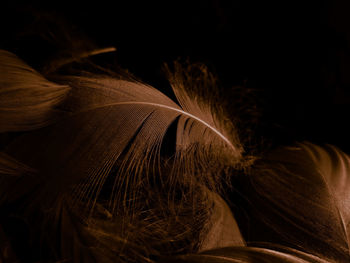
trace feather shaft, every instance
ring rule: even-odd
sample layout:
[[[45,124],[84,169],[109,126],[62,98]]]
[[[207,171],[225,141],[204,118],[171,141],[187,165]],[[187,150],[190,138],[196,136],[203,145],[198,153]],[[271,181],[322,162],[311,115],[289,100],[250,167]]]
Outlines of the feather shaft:
[[[88,109],[85,111],[94,110],[100,108],[112,106],[123,105],[134,104],[145,105],[149,105],[174,111],[178,112],[179,114],[184,115],[197,121],[205,126],[211,130],[216,134],[224,141],[226,142],[233,151],[237,150],[235,146],[231,143],[229,139],[227,138],[214,127],[209,124],[201,119],[192,114],[181,109],[166,105],[162,104],[148,102],[144,102],[126,101],[127,102],[122,102],[106,104],[90,109]]]

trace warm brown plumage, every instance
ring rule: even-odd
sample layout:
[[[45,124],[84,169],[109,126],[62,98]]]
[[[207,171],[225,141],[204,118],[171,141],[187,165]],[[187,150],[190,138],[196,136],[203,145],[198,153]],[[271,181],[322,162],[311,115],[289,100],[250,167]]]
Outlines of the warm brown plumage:
[[[7,249],[13,249],[12,258],[30,262],[64,261],[73,262],[276,262],[347,262],[349,258],[349,205],[348,180],[350,169],[349,156],[330,146],[321,147],[308,143],[298,144],[293,148],[281,148],[253,163],[254,158],[247,158],[238,137],[237,127],[226,116],[213,91],[216,84],[215,78],[201,65],[182,66],[176,62],[172,70],[166,70],[178,104],[156,89],[124,75],[93,74],[81,71],[67,75],[56,75],[53,82],[47,80],[10,52],[0,50],[0,132],[21,132],[6,147],[0,155],[0,194],[1,224]],[[246,209],[247,222],[258,222],[249,230],[256,234],[250,235],[241,220],[237,223],[229,208],[221,197],[222,182],[230,180],[245,202],[231,201],[236,207]],[[15,229],[23,223],[28,231],[26,242],[20,243]],[[230,171],[241,169],[246,168],[237,183],[230,176]],[[265,231],[278,237],[264,236]],[[11,223],[15,216],[21,223]],[[2,253],[2,257],[8,257],[9,253]]]

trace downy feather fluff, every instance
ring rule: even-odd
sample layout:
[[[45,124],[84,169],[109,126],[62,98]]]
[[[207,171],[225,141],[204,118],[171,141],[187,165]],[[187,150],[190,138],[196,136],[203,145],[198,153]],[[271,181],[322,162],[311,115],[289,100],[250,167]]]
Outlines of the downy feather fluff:
[[[205,183],[211,188],[215,187],[217,183],[216,179],[211,177],[217,175],[210,170],[241,164],[242,148],[228,123],[222,122],[213,114],[211,105],[201,102],[199,98],[192,98],[185,92],[185,85],[192,86],[197,85],[198,81],[191,79],[185,79],[177,83],[173,81],[172,86],[179,101],[182,106],[178,105],[159,91],[154,88],[139,82],[132,82],[107,76],[69,76],[59,80],[72,88],[67,99],[61,108],[68,113],[60,122],[44,130],[24,136],[15,142],[9,151],[16,148],[18,159],[37,169],[50,178],[46,187],[50,196],[56,191],[60,193],[62,188],[67,189],[67,185],[73,185],[83,180],[75,190],[78,198],[96,198],[107,176],[117,161],[121,161],[120,168],[118,172],[126,176],[116,176],[112,193],[112,198],[116,198],[120,194],[113,189],[120,189],[122,184],[124,190],[148,180],[147,175],[150,167],[156,172],[160,171],[159,162],[162,141],[169,127],[173,122],[177,120],[176,147],[173,168],[173,175],[161,179],[166,182],[174,178],[178,181],[183,180]],[[19,144],[30,144],[20,154],[17,150]],[[37,150],[35,154],[29,153],[34,146]],[[123,153],[123,161],[119,158]],[[58,174],[65,174],[64,178]],[[179,68],[176,74],[180,74]],[[180,75],[175,79],[181,79]]]
[[[2,234],[0,241],[13,246],[20,260],[34,262],[60,261],[77,262],[276,262],[349,262],[349,204],[348,183],[350,164],[348,156],[332,146],[319,147],[309,143],[278,149],[253,164],[247,161],[234,124],[226,118],[213,90],[216,84],[215,79],[202,64],[183,67],[175,63],[173,70],[167,69],[169,81],[176,97],[177,103],[154,88],[124,75],[93,74],[81,71],[77,74],[52,77],[53,83],[47,80],[10,52],[0,50],[0,65],[4,76],[0,82],[0,96],[1,132],[27,131],[16,136],[0,154],[1,195],[0,200]],[[219,195],[222,180],[231,180],[237,195],[230,198],[234,206],[243,206],[246,222],[236,221],[226,203]],[[22,246],[6,240],[20,240],[11,223],[14,217],[31,230]],[[250,165],[244,177],[234,178],[224,176],[227,172]],[[250,228],[244,227],[251,221],[254,225]],[[175,149],[164,154],[164,148]]]
[[[5,153],[35,170],[35,179],[31,176],[22,176],[3,191],[2,205],[16,201],[25,203],[22,215],[29,221],[38,220],[37,213],[43,223],[32,228],[47,234],[40,240],[63,240],[59,251],[53,252],[58,260],[72,258],[76,261],[83,261],[88,250],[92,257],[104,262],[115,253],[130,255],[134,254],[137,261],[152,254],[194,251],[200,248],[210,248],[210,242],[202,245],[198,241],[203,236],[215,202],[221,198],[212,194],[220,185],[220,177],[227,168],[243,165],[242,149],[232,124],[213,111],[221,108],[214,99],[187,92],[187,87],[195,87],[199,90],[209,90],[215,83],[214,78],[202,65],[183,70],[177,63],[170,81],[179,104],[153,87],[131,79],[86,73],[55,78],[58,87],[70,87],[69,94],[59,108],[62,117],[47,127],[19,136],[6,148]],[[167,159],[161,159],[162,143],[170,126],[177,123],[175,150]],[[236,235],[224,244],[244,244],[236,225],[231,232]],[[233,216],[228,213],[224,220],[234,222]],[[15,58],[11,63],[21,65]],[[3,50],[2,55],[13,56]],[[43,246],[56,247],[50,243]],[[107,244],[114,244],[101,250]],[[73,245],[75,253],[70,252]],[[31,83],[38,83],[35,78]],[[37,105],[41,110],[44,105]]]
[[[26,64],[13,54],[4,50],[0,50],[0,132],[8,132],[32,130],[42,127],[50,123],[56,117],[57,113],[53,108],[63,100],[69,89],[67,85],[59,85],[47,80],[37,72]]]

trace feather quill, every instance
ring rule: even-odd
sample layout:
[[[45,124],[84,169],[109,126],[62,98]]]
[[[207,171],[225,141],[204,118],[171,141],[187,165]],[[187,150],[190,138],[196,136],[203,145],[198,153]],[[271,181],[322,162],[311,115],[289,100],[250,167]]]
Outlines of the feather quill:
[[[51,194],[83,181],[80,185],[74,188],[79,200],[89,198],[95,199],[112,168],[123,153],[125,157],[115,179],[115,189],[120,189],[123,185],[127,189],[145,181],[143,172],[152,167],[158,170],[155,160],[159,157],[161,145],[165,135],[170,125],[179,118],[176,139],[176,156],[173,167],[175,172],[167,180],[176,178],[186,180],[195,178],[194,182],[204,182],[213,188],[217,182],[211,177],[217,173],[219,167],[233,166],[241,163],[242,148],[232,128],[226,123],[221,122],[212,112],[212,108],[196,98],[192,99],[185,91],[185,86],[192,86],[198,84],[195,80],[188,78],[172,85],[181,105],[180,106],[156,89],[142,83],[112,78],[108,76],[72,76],[60,81],[72,88],[70,93],[62,108],[66,111],[71,111],[70,115],[60,122],[42,131],[35,132],[20,139],[9,148],[9,152],[13,149],[23,148],[18,145],[28,145],[22,152],[16,151],[18,159],[37,169],[50,178],[44,180],[49,184],[44,187]],[[118,203],[117,197],[121,193],[113,193],[112,198],[116,198],[113,204]],[[37,150],[34,155],[30,150],[34,146]],[[187,175],[179,168],[185,166]],[[212,169],[216,169],[216,173],[211,173]],[[195,174],[193,178],[189,173]]]
[[[177,66],[174,77],[170,82],[178,99],[178,104],[156,89],[130,78],[120,78],[104,75],[83,74],[56,78],[57,82],[70,87],[69,93],[64,101],[58,108],[66,114],[60,120],[47,127],[22,135],[7,147],[5,153],[33,168],[37,171],[36,178],[25,177],[16,184],[11,184],[11,192],[30,196],[31,203],[26,207],[26,215],[38,210],[44,211],[45,225],[70,220],[62,218],[62,204],[68,202],[74,214],[85,223],[75,225],[76,231],[85,233],[96,238],[102,245],[105,241],[105,230],[96,218],[96,208],[101,207],[111,215],[109,222],[115,226],[114,235],[131,243],[148,244],[147,251],[185,251],[192,246],[191,251],[195,251],[197,245],[188,245],[182,248],[185,239],[195,243],[197,234],[207,221],[212,205],[216,202],[210,194],[206,194],[210,189],[215,190],[220,183],[220,176],[227,167],[243,164],[242,149],[232,124],[213,112],[220,107],[212,96],[209,100],[203,100],[186,91],[187,87],[207,88],[215,84],[214,79],[203,67],[190,69],[192,74],[196,71],[196,78],[184,75],[180,72],[186,70]],[[165,164],[161,159],[162,143],[169,129],[175,123],[177,127],[174,157]],[[244,243],[238,230],[233,238],[240,244]],[[131,232],[132,228],[143,229],[141,233]],[[8,192],[8,200],[14,200],[13,196]],[[169,226],[181,224],[171,231]],[[70,254],[66,251],[61,251],[61,255]],[[182,223],[178,218],[185,218]]]
[[[194,263],[198,262],[217,263],[253,263],[257,262],[266,263],[329,263],[329,262],[319,257],[286,247],[278,246],[268,246],[266,247],[242,247],[238,246],[234,247],[219,248],[203,252],[199,254],[193,254],[168,257],[162,258],[161,263],[164,262]]]
[[[48,259],[91,262],[113,262],[117,254],[120,261],[151,262],[151,256],[159,257],[160,262],[257,262],[349,262],[349,185],[350,158],[332,146],[320,147],[307,143],[278,151],[258,162],[249,172],[249,188],[243,189],[248,201],[247,208],[267,230],[279,235],[277,241],[264,236],[256,239],[247,237],[248,241],[268,241],[289,246],[265,244],[246,244],[228,207],[217,193],[222,175],[229,168],[241,167],[247,164],[235,127],[225,116],[215,96],[208,96],[217,82],[204,66],[197,65],[184,68],[175,63],[174,70],[167,69],[169,80],[177,99],[176,103],[158,90],[131,78],[86,73],[55,78],[60,85],[48,81],[11,53],[2,50],[0,65],[4,75],[0,88],[0,113],[6,117],[0,121],[1,132],[35,130],[19,136],[0,154],[1,206],[13,203],[22,203],[24,210],[16,213],[30,222],[34,232],[45,233],[33,243],[33,248],[50,250]],[[175,150],[167,161],[161,158],[163,143],[174,123],[176,125]],[[61,112],[60,119],[55,118],[55,111]],[[212,250],[223,246],[231,247]],[[30,202],[24,201],[25,196]]]

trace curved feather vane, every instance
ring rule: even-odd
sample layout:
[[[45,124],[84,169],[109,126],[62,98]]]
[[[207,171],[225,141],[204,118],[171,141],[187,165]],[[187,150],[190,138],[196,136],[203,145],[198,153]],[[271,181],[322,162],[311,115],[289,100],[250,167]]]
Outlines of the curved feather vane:
[[[0,132],[21,131],[36,129],[44,126],[50,123],[58,115],[58,111],[54,111],[54,107],[62,101],[69,90],[69,87],[65,85],[60,85],[50,82],[33,69],[26,64],[13,54],[4,50],[0,50]]]
[[[63,260],[78,262],[114,262],[117,256],[120,261],[152,262],[151,255],[162,262],[349,262],[350,191],[349,186],[350,158],[336,148],[329,146],[321,147],[308,143],[276,150],[256,163],[245,178],[234,184],[244,196],[244,214],[253,222],[253,234],[247,233],[244,224],[237,224],[229,208],[217,193],[226,168],[240,168],[246,164],[235,126],[226,117],[212,90],[216,83],[215,78],[201,65],[182,67],[176,63],[173,71],[168,70],[169,79],[178,103],[154,88],[129,78],[83,73],[79,75],[55,77],[59,85],[48,81],[8,51],[0,51],[1,87],[0,115],[4,115],[0,122],[0,132],[35,130],[20,135],[0,153],[0,206],[2,210],[8,210],[26,222],[34,233],[42,233],[28,243],[30,253],[20,257],[40,255],[44,261]],[[10,215],[0,217],[3,230],[10,223]],[[6,230],[4,241],[17,235]],[[57,119],[55,112],[59,112],[61,118]]]
[[[230,209],[226,203],[219,195],[212,193],[209,194],[213,196],[214,203],[213,210],[206,226],[209,230],[202,239],[199,251],[204,251],[212,249],[232,246],[246,246],[245,242],[241,235],[240,231]]]
[[[181,107],[159,91],[150,86],[135,82],[112,78],[108,76],[72,76],[60,80],[69,85],[72,89],[62,108],[72,113],[59,123],[42,131],[35,132],[20,139],[9,148],[10,153],[14,149],[18,159],[39,170],[44,175],[46,187],[47,194],[58,192],[83,180],[76,189],[77,199],[81,199],[96,197],[100,191],[108,175],[120,156],[123,155],[121,168],[115,178],[115,189],[123,189],[123,193],[113,191],[111,198],[120,201],[121,194],[125,195],[126,189],[134,190],[136,184],[143,188],[142,183],[148,180],[144,173],[152,168],[155,172],[159,170],[157,162],[163,139],[170,125],[178,118],[177,147],[174,170],[179,169],[185,165],[187,174],[176,172],[164,180],[171,180],[176,177],[195,182],[208,182],[212,188],[217,182],[209,177],[217,174],[218,168],[237,165],[241,162],[241,155],[242,149],[235,135],[227,131],[228,123],[222,123],[213,115],[209,105],[201,104],[199,100],[193,100],[193,106],[190,105],[190,98],[185,91],[185,85],[196,85],[195,81],[183,80],[182,86],[173,85],[176,94],[181,94]],[[19,145],[28,145],[22,152],[18,152]],[[30,150],[33,146],[37,149],[35,154]],[[189,173],[196,173],[194,178]],[[206,171],[202,175],[199,171]],[[193,161],[195,157],[198,162]],[[212,174],[214,168],[216,172]]]
[[[193,254],[162,258],[161,262],[197,263],[201,262],[214,263],[254,263],[258,262],[265,263],[329,263],[329,261],[324,260],[311,254],[309,254],[293,249],[287,247],[270,245],[267,244],[265,248],[264,246],[258,247],[240,247],[240,246],[215,249],[206,251],[199,254]]]
[[[15,132],[32,130],[49,125],[56,121],[61,114],[55,107],[63,100],[69,91],[69,87],[65,85],[59,85],[49,81],[13,54],[4,50],[0,50],[0,132]],[[26,190],[24,185],[19,183],[23,175],[35,174],[35,170],[20,162],[5,153],[0,152],[0,203],[2,203],[2,199],[13,200],[21,196]],[[10,190],[12,185],[18,185],[17,191],[13,192]],[[33,176],[28,178],[33,180]]]
[[[202,65],[190,65],[184,69],[179,63],[175,63],[174,73],[172,73],[167,66],[168,75],[171,85],[178,101],[185,112],[188,113],[187,116],[181,116],[177,133],[179,140],[177,144],[178,147],[184,147],[187,143],[191,144],[195,140],[204,143],[210,142],[211,144],[212,138],[204,130],[208,128],[212,130],[218,136],[235,152],[239,155],[242,150],[236,142],[234,146],[231,141],[237,142],[236,133],[230,122],[227,121],[224,125],[224,115],[220,106],[217,106],[218,101],[215,99],[219,99],[215,96],[216,80],[213,75],[208,72],[207,68]],[[193,120],[189,121],[188,119],[189,114]],[[209,137],[203,138],[203,135]],[[190,89],[187,87],[193,87]]]
[[[211,98],[212,104],[193,97],[191,93],[186,94],[185,88],[204,84],[203,77],[210,76],[207,86],[214,84],[210,75],[200,68],[201,80],[186,78],[177,83],[171,82],[181,105],[177,104],[168,97],[154,88],[134,80],[117,78],[103,75],[90,75],[58,77],[56,80],[64,85],[68,85],[71,89],[60,110],[66,114],[59,121],[48,127],[22,135],[7,147],[6,153],[38,171],[35,179],[25,176],[16,184],[11,184],[11,192],[30,197],[30,203],[26,208],[26,213],[30,214],[38,209],[46,212],[43,216],[47,222],[64,222],[63,215],[59,212],[63,203],[69,202],[73,213],[85,222],[82,226],[77,223],[75,231],[87,233],[104,244],[106,229],[96,217],[96,209],[100,208],[112,217],[107,220],[113,227],[113,235],[129,242],[141,244],[148,243],[148,251],[194,251],[199,248],[197,242],[199,233],[203,231],[215,202],[208,189],[216,189],[220,183],[220,177],[227,167],[233,167],[242,163],[242,148],[234,131],[232,123],[222,121],[212,112],[221,105],[214,106],[216,98]],[[164,140],[173,124],[177,124],[176,144],[165,147],[175,148],[174,157],[166,160],[160,159]],[[229,244],[244,244],[238,229],[234,236],[225,241]],[[138,234],[131,229],[144,230]],[[189,239],[191,243],[181,248]],[[14,200],[8,192],[8,200]],[[206,247],[211,248],[211,244],[205,244]],[[189,105],[192,98],[193,106]]]
[[[245,202],[244,210],[248,213],[250,218],[254,218],[254,227],[256,231],[245,235],[246,241],[261,241],[277,243],[296,248],[329,260],[333,262],[349,262],[350,258],[349,228],[350,224],[349,202],[350,198],[350,157],[335,147],[327,145],[322,147],[306,142],[298,144],[294,147],[285,147],[278,149],[271,153],[262,160],[257,162],[249,177],[249,185],[241,187],[239,191],[244,191],[249,202]]]

